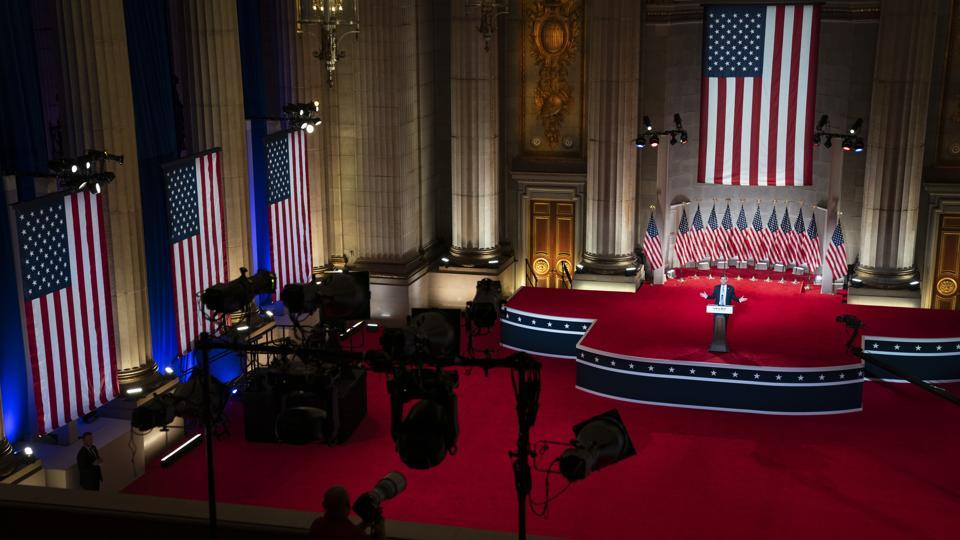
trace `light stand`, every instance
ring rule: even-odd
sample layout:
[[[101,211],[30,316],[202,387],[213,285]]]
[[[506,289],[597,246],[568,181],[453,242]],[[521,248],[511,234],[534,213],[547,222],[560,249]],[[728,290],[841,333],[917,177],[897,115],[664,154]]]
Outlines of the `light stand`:
[[[206,441],[207,480],[208,490],[208,513],[210,538],[215,540],[217,536],[217,516],[215,486],[213,438],[214,440],[213,425],[213,416],[211,408],[210,391],[211,378],[209,352],[212,347],[212,342],[208,333],[202,332],[198,340],[197,348],[201,356],[201,366],[202,402],[203,406],[202,419]]]

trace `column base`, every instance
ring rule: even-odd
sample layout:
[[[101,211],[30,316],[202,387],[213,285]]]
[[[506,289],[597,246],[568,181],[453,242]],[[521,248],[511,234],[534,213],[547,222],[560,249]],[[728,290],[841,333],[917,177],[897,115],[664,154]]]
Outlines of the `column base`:
[[[628,267],[637,267],[637,258],[635,254],[613,255],[601,255],[584,252],[582,262],[585,271],[592,273],[612,275],[625,273]]]
[[[160,381],[160,376],[158,372],[156,363],[152,359],[143,365],[133,368],[118,371],[118,380],[122,396],[128,388],[140,386],[145,388]]]
[[[6,438],[0,438],[0,457],[13,453],[13,447]]]
[[[878,268],[861,265],[858,265],[855,269],[852,277],[862,280],[862,286],[883,289],[902,289],[909,288],[911,282],[919,279],[916,268]]]
[[[486,248],[470,248],[451,246],[450,251],[452,261],[456,266],[469,267],[488,266],[490,261],[500,258],[500,248],[497,246]]]

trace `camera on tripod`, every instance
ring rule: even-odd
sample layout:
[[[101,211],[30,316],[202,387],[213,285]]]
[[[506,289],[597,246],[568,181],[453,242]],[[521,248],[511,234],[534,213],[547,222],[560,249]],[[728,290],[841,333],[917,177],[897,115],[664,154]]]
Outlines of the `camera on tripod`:
[[[358,497],[353,506],[353,511],[366,523],[373,523],[379,521],[382,517],[382,502],[393,498],[403,491],[406,486],[406,480],[402,473],[396,471],[392,471],[379,481],[373,489]]]

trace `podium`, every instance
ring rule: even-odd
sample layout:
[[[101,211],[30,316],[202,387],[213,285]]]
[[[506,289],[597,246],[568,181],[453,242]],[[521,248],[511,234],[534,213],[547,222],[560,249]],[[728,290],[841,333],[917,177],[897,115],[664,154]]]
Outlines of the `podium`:
[[[733,313],[733,305],[722,306],[714,304],[706,305],[706,313],[713,314],[714,320],[712,341],[708,350],[711,352],[720,353],[728,352],[726,340],[726,323],[727,317]]]

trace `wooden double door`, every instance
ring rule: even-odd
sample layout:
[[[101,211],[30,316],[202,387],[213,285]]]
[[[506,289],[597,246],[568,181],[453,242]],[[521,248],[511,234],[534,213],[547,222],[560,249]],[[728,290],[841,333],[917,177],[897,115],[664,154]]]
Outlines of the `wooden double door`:
[[[956,310],[960,309],[960,215],[954,214],[942,214],[940,219],[932,300],[932,307],[936,309],[943,309]]]
[[[563,286],[564,280],[563,265],[565,264],[570,275],[574,274],[575,234],[575,204],[571,201],[532,200],[530,206],[530,242],[529,259],[538,287],[558,288]],[[535,285],[528,282],[528,286]]]

